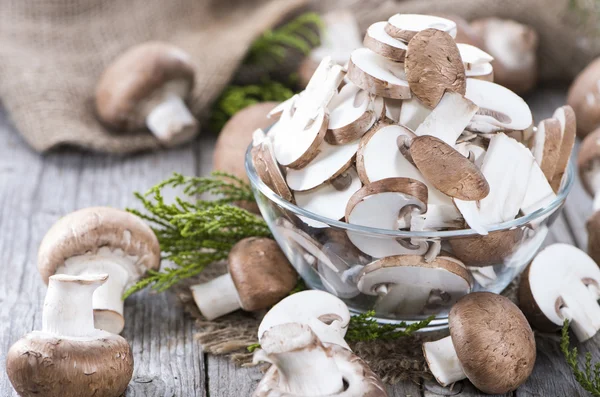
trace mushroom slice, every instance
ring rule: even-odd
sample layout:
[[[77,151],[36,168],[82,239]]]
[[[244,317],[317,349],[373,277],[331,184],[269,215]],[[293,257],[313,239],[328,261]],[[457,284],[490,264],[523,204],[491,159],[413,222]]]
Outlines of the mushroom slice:
[[[394,230],[398,230],[404,214],[414,210],[424,213],[427,208],[427,187],[421,182],[407,178],[386,178],[366,185],[355,193],[348,202],[346,209],[346,222],[353,224],[375,228]],[[389,238],[379,238],[360,233],[348,231],[348,236],[351,242],[360,250],[366,254],[376,258],[394,255],[413,254],[418,255],[425,254],[429,245],[424,241],[414,245],[406,241]]]
[[[484,267],[493,265],[502,264],[515,251],[522,239],[523,233],[522,229],[511,229],[492,232],[484,236],[457,238],[449,239],[450,245],[455,256],[467,266],[474,267]]]
[[[414,97],[407,100],[402,101],[402,106],[400,110],[399,121],[398,119],[399,124],[408,128],[414,132],[419,126],[427,117],[433,110],[425,106],[418,98]]]
[[[465,68],[466,77],[472,77],[482,79],[489,81],[493,81],[493,68],[491,62],[494,58],[482,50],[472,45],[461,43],[457,43],[458,48]]]
[[[521,206],[521,211],[524,215],[528,215],[538,210],[547,206],[556,199],[556,195],[537,162],[533,161],[532,166],[525,196]]]
[[[345,85],[340,91],[332,100],[329,106],[331,110],[330,115],[328,129],[325,139],[329,144],[338,145],[348,143],[360,139],[375,122],[377,117],[374,110],[373,103],[373,99],[370,94],[351,83]]]
[[[593,259],[577,248],[566,244],[553,244],[540,251],[529,266],[521,280],[519,291],[519,298],[521,308],[533,326],[542,331],[554,331],[561,328],[565,319],[569,320],[572,328],[579,341],[584,341],[594,336],[600,329],[600,307],[597,301],[600,297],[600,269]]]
[[[338,220],[344,217],[344,210],[346,205],[352,196],[356,192],[360,189],[362,185],[355,169],[351,167],[329,182],[309,191],[295,192],[294,196],[296,203],[299,207],[317,214],[334,220]]]
[[[275,121],[279,120],[281,116],[284,112],[286,112],[293,107],[295,102],[297,99],[297,95],[295,95],[290,98],[280,103],[276,106],[267,114],[267,118],[272,119]]]
[[[398,99],[386,98],[378,97],[383,100],[385,108],[385,117],[386,117],[396,123],[400,122],[400,116],[402,111],[403,103],[406,101]]]
[[[266,331],[278,325],[289,323],[307,324],[317,336],[321,342],[335,344],[350,350],[344,339],[350,320],[350,313],[345,303],[330,293],[317,290],[306,290],[288,296],[272,307],[263,318],[258,329],[258,338],[261,339]]]
[[[497,84],[491,82],[470,78],[466,78],[466,90],[465,97],[475,103],[479,108],[478,113],[474,116],[472,121],[467,129],[477,132],[487,133],[508,130],[524,130],[531,126],[533,120],[531,112],[528,106],[523,99],[511,91]]]
[[[405,63],[406,76],[411,92],[427,106],[431,108],[435,108],[445,92],[450,91],[464,95],[466,91],[466,84],[465,69],[461,59],[459,51],[452,37],[445,32],[434,29],[427,29],[417,33],[410,41],[407,47]]]
[[[376,22],[369,27],[363,41],[364,46],[378,54],[394,61],[403,62],[406,54],[407,45],[403,42],[390,36],[386,31],[387,22],[384,21],[380,22]]]
[[[490,191],[490,187],[481,171],[470,161],[446,143],[436,137],[424,135],[413,139],[410,145],[410,154],[415,164],[428,181],[446,195],[466,201],[480,200],[486,197]]]
[[[375,308],[376,312],[383,314],[399,315],[408,314],[418,314],[424,312],[428,305],[444,306],[451,307],[458,299],[471,291],[472,279],[464,265],[457,260],[443,256],[439,256],[429,263],[424,257],[417,255],[397,255],[383,258],[375,261],[365,267],[359,275],[357,285],[360,291],[365,294],[379,296]]]
[[[353,277],[354,270],[351,264],[357,258],[350,252],[341,250],[335,243],[326,243],[323,247],[323,253],[329,258],[329,262],[319,262],[317,269],[324,287],[332,294],[341,298],[348,299],[352,298],[360,294]],[[363,267],[359,265],[354,265],[360,268]]]
[[[259,177],[270,189],[285,200],[293,203],[294,198],[286,183],[286,181],[276,160],[275,157],[272,144],[270,139],[264,139],[261,144],[255,146],[252,150],[252,161]]]
[[[326,142],[322,143],[319,148],[319,153],[308,165],[303,168],[298,170],[292,169],[287,170],[286,178],[289,188],[295,191],[304,191],[312,189],[328,181],[336,178],[349,168],[353,160],[359,145],[358,141],[343,145],[331,145]]]
[[[448,19],[430,15],[412,14],[396,14],[388,19],[388,23],[385,27],[386,32],[392,37],[408,43],[418,32],[428,29],[436,29],[448,33],[452,38],[456,37],[457,30],[456,23]]]
[[[351,82],[370,93],[388,98],[403,99],[411,98],[411,93],[404,69],[404,64],[395,62],[384,57],[374,52],[367,48],[360,48],[352,52],[348,67],[348,72],[347,76]]]
[[[482,165],[486,154],[486,149],[481,146],[476,144],[471,141],[467,141],[465,142],[457,143],[455,147],[456,150],[475,164],[479,169]]]
[[[552,180],[560,157],[560,147],[562,140],[561,125],[559,120],[552,118],[541,121],[538,125],[537,130],[533,135],[531,141],[531,150],[536,161],[549,182]]]
[[[558,119],[561,125],[561,131],[562,141],[561,141],[559,158],[551,184],[555,192],[559,190],[562,180],[562,178],[568,166],[570,157],[573,149],[576,137],[576,123],[575,114],[573,110],[570,106],[566,105],[557,109],[552,117]]]
[[[484,288],[488,288],[497,281],[498,277],[495,271],[493,266],[487,266],[483,267],[467,267],[473,278],[478,284]]]
[[[267,362],[273,364],[266,373],[252,396],[258,397],[279,396],[337,396],[356,397],[360,396],[381,397],[387,397],[387,393],[381,381],[370,369],[365,362],[348,350],[334,344],[324,343],[318,339],[318,335],[306,325],[294,322],[276,326],[267,331],[260,340],[261,348],[254,354],[254,363]]]
[[[458,137],[460,136],[479,108],[475,104],[458,93],[450,91],[446,91],[437,105],[433,110],[418,127],[415,131],[415,135],[419,136],[428,135],[433,136],[440,139],[449,145],[454,146]]]

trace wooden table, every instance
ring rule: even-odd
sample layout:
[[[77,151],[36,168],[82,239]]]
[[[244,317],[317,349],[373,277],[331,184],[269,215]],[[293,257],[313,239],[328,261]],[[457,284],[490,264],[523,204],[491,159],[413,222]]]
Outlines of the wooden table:
[[[105,205],[123,208],[136,205],[132,192],[145,190],[175,171],[188,175],[205,175],[211,170],[214,136],[202,135],[195,143],[179,149],[137,155],[124,158],[86,153],[74,150],[62,150],[41,156],[30,150],[10,124],[7,115],[0,110],[0,269],[0,392],[0,396],[16,396],[5,373],[5,358],[9,347],[23,335],[41,326],[41,310],[46,288],[36,270],[37,248],[46,230],[61,216],[76,209],[96,205]],[[172,293],[154,294],[142,292],[127,300],[125,306],[126,325],[123,335],[131,344],[135,360],[135,371],[126,396],[212,396],[250,396],[261,375],[257,370],[238,368],[225,357],[206,356],[195,338],[193,320],[186,316],[178,299]],[[556,336],[537,335],[538,356],[534,372],[527,382],[511,396],[575,397],[587,395],[575,381],[559,350]],[[546,243],[564,242],[586,249],[585,220],[591,210],[591,201],[577,181],[562,213],[552,228]],[[423,385],[408,383],[389,386],[390,396],[432,397],[442,395],[481,396],[466,380],[448,391],[429,382]],[[564,103],[565,89],[546,88],[527,98],[537,120],[551,116],[553,109]],[[600,335],[579,347],[582,351],[592,351],[595,360],[600,360]]]

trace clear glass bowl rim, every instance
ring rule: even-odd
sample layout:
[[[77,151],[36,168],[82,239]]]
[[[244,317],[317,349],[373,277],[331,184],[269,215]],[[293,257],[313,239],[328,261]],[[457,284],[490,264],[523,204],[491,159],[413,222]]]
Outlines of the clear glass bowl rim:
[[[257,189],[270,200],[280,207],[297,215],[311,219],[339,229],[369,235],[376,235],[388,238],[411,238],[415,237],[436,239],[457,237],[480,236],[474,229],[465,229],[442,231],[404,231],[375,228],[351,224],[341,221],[328,218],[303,209],[285,200],[275,193],[259,178],[253,165],[251,152],[252,144],[250,144],[246,152],[245,161],[245,169],[252,186]],[[539,209],[530,214],[510,221],[494,224],[487,227],[488,231],[492,232],[513,229],[525,226],[535,220],[541,218],[557,209],[562,205],[571,190],[575,176],[573,162],[569,161],[563,181],[555,199],[545,207]]]

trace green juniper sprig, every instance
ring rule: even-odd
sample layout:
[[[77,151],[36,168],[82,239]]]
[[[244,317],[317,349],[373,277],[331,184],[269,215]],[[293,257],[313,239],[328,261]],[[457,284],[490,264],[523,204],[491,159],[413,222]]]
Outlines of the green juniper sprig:
[[[570,345],[569,330],[569,321],[565,320],[562,328],[560,348],[578,383],[594,397],[600,397],[600,362],[592,364],[592,356],[590,352],[586,353],[583,369],[579,368],[578,350],[575,346],[571,349]]]
[[[153,187],[145,194],[136,193],[136,197],[141,201],[144,210],[127,209],[132,213],[149,222],[159,241],[163,259],[171,262],[175,265],[158,271],[150,271],[148,275],[126,291],[124,298],[149,286],[160,293],[182,280],[199,274],[210,263],[226,259],[232,246],[243,238],[254,236],[272,236],[264,219],[231,204],[237,202],[253,202],[254,198],[250,186],[235,176],[217,172],[208,177],[187,177],[177,173]],[[165,188],[182,188],[184,197],[176,197],[172,203],[167,203],[163,194]],[[214,200],[203,200],[198,197],[204,194],[216,196]]]
[[[351,342],[381,340],[393,340],[404,337],[410,336],[415,332],[427,326],[436,316],[431,316],[422,321],[409,324],[402,322],[398,324],[380,324],[374,319],[375,313],[373,310],[354,316],[350,319],[349,327],[346,335],[346,339]]]

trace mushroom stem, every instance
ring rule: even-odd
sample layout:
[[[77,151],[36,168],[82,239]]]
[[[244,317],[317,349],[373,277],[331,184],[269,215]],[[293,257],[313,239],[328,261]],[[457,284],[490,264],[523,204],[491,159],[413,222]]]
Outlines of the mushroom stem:
[[[205,283],[194,285],[190,287],[196,304],[206,319],[212,320],[241,308],[240,298],[237,290],[233,282],[231,275],[227,273]]]
[[[181,97],[172,93],[168,93],[163,100],[150,111],[146,118],[146,125],[155,136],[160,140],[164,142],[168,142],[172,145],[184,141],[195,133],[198,127],[197,122],[189,110]]]
[[[61,274],[50,277],[48,288],[43,306],[42,323],[42,331],[52,334],[73,337],[86,337],[91,336],[97,331],[94,327],[94,317],[92,307],[92,297],[96,289],[106,281],[109,276],[105,274],[99,274],[79,276]]]
[[[426,286],[409,284],[389,284],[386,289],[377,290],[386,293],[381,295],[375,305],[375,310],[380,313],[397,314],[420,312],[426,305],[429,299],[431,289]]]
[[[320,396],[333,395],[343,391],[344,386],[342,374],[332,356],[330,348],[326,348],[316,336],[309,326],[297,323],[289,323],[276,326],[266,331],[260,340],[262,349],[255,353],[254,362],[268,362],[276,366],[279,376],[278,393],[302,396]]]
[[[561,294],[562,302],[557,302],[557,305],[562,304],[560,311],[563,318],[567,318],[571,323],[571,327],[579,341],[584,341],[589,339],[595,335],[600,329],[600,305],[596,302],[600,297],[598,289],[595,285],[591,284],[586,288],[572,288],[570,292]]]
[[[443,386],[447,386],[466,377],[456,353],[451,337],[449,336],[437,341],[423,343],[423,352],[431,372],[439,384]]]

